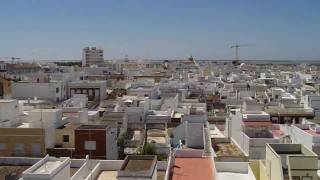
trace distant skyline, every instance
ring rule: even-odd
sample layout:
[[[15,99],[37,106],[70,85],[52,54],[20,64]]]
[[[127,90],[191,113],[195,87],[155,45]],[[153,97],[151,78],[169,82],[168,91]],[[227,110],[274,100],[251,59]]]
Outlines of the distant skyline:
[[[257,44],[255,46],[240,48],[239,54],[240,59],[293,60],[320,60],[320,0],[314,0],[192,0],[89,0],[12,0],[1,2],[0,11],[0,58],[13,56],[31,60],[46,59],[50,60],[59,59],[80,60],[83,48],[87,46],[96,46],[104,49],[104,59],[121,59],[127,55],[132,59],[181,59],[192,55],[197,59],[234,59],[234,50],[229,47],[235,43],[244,44]]]

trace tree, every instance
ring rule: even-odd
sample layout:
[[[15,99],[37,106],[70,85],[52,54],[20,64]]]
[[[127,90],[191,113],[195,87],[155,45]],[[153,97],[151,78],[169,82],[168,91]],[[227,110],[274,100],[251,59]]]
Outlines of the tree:
[[[139,153],[142,155],[157,155],[156,149],[154,145],[150,143],[146,143],[142,148],[141,152]]]
[[[124,159],[125,158],[124,151],[125,145],[126,143],[125,138],[122,134],[118,139],[117,144],[119,148],[118,149],[119,157],[120,159]]]
[[[152,143],[147,143],[140,149],[140,153],[138,154],[143,155],[155,155],[157,156],[157,160],[160,161],[167,161],[167,156],[163,154],[158,154],[158,153],[155,147]]]
[[[64,62],[53,62],[59,66],[81,66],[82,64],[82,62],[78,61],[68,61]]]

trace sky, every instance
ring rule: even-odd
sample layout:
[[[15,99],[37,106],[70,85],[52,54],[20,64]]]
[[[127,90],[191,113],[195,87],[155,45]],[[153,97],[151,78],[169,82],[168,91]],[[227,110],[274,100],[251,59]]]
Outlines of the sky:
[[[25,59],[43,59],[56,60],[60,59],[73,60],[80,60],[82,55],[82,49],[87,46],[96,46],[104,49],[105,59],[121,59],[127,55],[131,59],[183,59],[192,55],[197,59],[234,59],[234,50],[229,47],[235,43],[244,44],[256,44],[253,46],[240,48],[239,53],[240,59],[312,60],[320,60],[320,0],[314,0],[167,0],[10,0],[0,2],[0,58],[13,56]]]

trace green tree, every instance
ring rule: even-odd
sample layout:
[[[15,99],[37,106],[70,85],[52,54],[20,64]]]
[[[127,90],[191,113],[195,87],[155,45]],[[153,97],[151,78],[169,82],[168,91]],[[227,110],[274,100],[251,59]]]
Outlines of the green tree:
[[[125,158],[124,151],[125,145],[126,143],[125,138],[122,134],[118,139],[117,144],[119,148],[118,149],[119,159],[123,159]]]
[[[144,155],[157,155],[156,149],[154,145],[149,143],[146,143],[142,148],[141,153],[139,154]]]

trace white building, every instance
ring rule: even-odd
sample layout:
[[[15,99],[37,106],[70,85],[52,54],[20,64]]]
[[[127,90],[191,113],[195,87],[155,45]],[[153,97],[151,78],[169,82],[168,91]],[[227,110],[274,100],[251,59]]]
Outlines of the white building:
[[[95,100],[100,101],[104,100],[106,96],[106,92],[107,86],[106,81],[95,81],[81,80],[79,81],[73,81],[68,83],[68,96],[69,98],[73,97],[74,94],[83,94],[87,95],[89,101],[93,101]]]
[[[36,179],[43,180],[66,180],[70,179],[70,159],[68,158],[57,158],[46,156],[46,157],[42,159],[25,171],[23,172],[21,180],[38,180]]]
[[[307,108],[312,108],[314,111],[315,116],[318,117],[320,116],[320,96],[318,95],[306,95],[303,100],[304,100],[304,107]]]
[[[103,53],[104,53],[103,49],[101,49],[94,47],[85,47],[83,50],[82,61],[82,65],[83,67],[88,66],[95,65],[99,66],[103,65],[104,61],[104,58]]]
[[[56,128],[61,126],[67,122],[62,119],[62,110],[60,109],[35,109],[24,113],[26,114],[25,115],[21,117],[22,125],[21,125],[16,128],[40,128],[44,129],[45,133],[45,145],[47,148],[51,148],[54,146],[55,138],[55,130]]]
[[[265,143],[277,143],[280,141],[278,137],[274,136],[273,132],[271,128],[272,123],[271,123],[269,114],[263,111],[251,111],[241,112],[240,109],[234,109],[230,111],[227,123],[227,127],[228,136],[233,138],[240,146],[244,150],[246,154],[248,154],[250,159],[263,159],[265,155]]]
[[[35,97],[39,99],[50,100],[55,102],[56,101],[60,101],[66,99],[66,87],[64,83],[60,82],[39,83],[27,82],[13,82],[12,85],[12,98],[21,99],[34,99]]]
[[[318,155],[320,154],[320,127],[315,125],[316,124],[296,124],[294,125],[282,125],[281,127],[286,133],[290,135],[292,142],[293,143],[297,143],[302,144],[314,152]]]
[[[16,100],[0,100],[0,127],[10,127],[17,124],[19,121],[19,116],[18,118],[19,110],[18,101]]]

